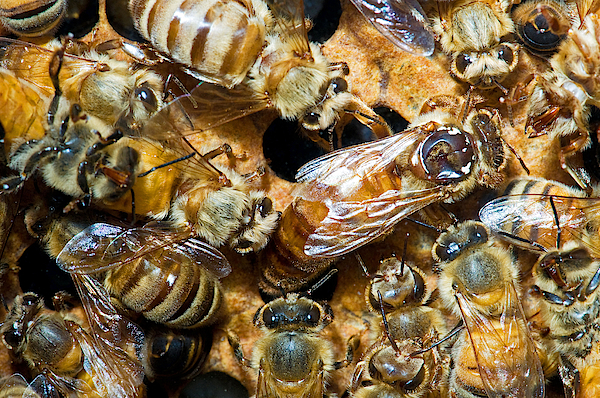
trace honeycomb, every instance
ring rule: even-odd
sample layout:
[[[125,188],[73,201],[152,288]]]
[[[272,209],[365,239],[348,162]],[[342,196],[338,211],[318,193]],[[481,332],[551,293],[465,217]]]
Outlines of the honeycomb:
[[[448,57],[438,50],[432,57],[419,57],[398,49],[369,24],[348,0],[341,0],[341,18],[334,33],[322,46],[323,52],[332,62],[347,62],[350,72],[347,78],[353,92],[373,108],[387,108],[410,122],[419,114],[426,101],[435,96],[464,96],[470,86],[451,76]],[[227,331],[233,331],[239,336],[244,353],[249,357],[253,346],[263,332],[252,325],[254,313],[265,304],[258,288],[260,264],[256,255],[242,256],[230,250],[222,249],[234,271],[221,281],[225,300],[216,324],[211,329],[213,336],[212,347],[201,372],[221,371],[240,381],[253,396],[256,386],[256,373],[241,366],[234,356],[227,339]],[[292,202],[295,183],[280,177],[283,173],[272,168],[272,159],[264,154],[276,152],[278,142],[298,133],[293,124],[282,125],[267,142],[263,138],[277,116],[274,112],[264,111],[191,136],[191,143],[200,148],[214,148],[226,142],[237,156],[233,164],[224,157],[217,157],[214,162],[233,167],[241,174],[251,173],[263,166],[265,171],[258,184],[274,201],[278,210],[282,211]],[[332,342],[335,359],[341,359],[345,354],[347,340],[354,335],[361,336],[361,343],[350,366],[334,371],[327,390],[329,394],[343,396],[348,387],[356,362],[368,349],[367,337],[370,325],[378,321],[376,316],[367,310],[364,294],[368,281],[354,254],[347,254],[338,259],[334,266],[339,270],[327,295],[334,314],[334,322],[321,332],[323,338]],[[478,91],[473,95],[483,97],[486,107],[497,108],[502,116],[503,137],[528,167],[531,176],[545,178],[574,186],[573,180],[560,166],[559,143],[545,135],[532,139],[525,134],[526,110],[525,101],[516,99],[511,105],[511,115],[500,90]],[[382,258],[402,254],[407,233],[410,241],[404,258],[426,271],[428,285],[435,288],[437,277],[432,270],[431,248],[438,234],[434,231],[404,220],[398,224],[392,234],[356,251],[372,274],[376,271]],[[41,273],[40,267],[46,265],[19,261],[23,254],[35,241],[26,231],[18,216],[4,244],[3,263],[19,265],[20,271],[14,266],[4,273],[2,293],[9,300],[21,291],[18,274]],[[92,44],[120,38],[130,22],[114,19],[127,16],[125,0],[99,0],[99,19],[88,33],[80,38],[84,42]],[[519,69],[503,84],[507,87],[526,86],[549,66],[544,59],[522,50]],[[480,206],[505,188],[501,187],[495,192],[480,189],[459,203],[447,207],[460,220],[477,219]],[[4,345],[0,345],[0,377],[26,370],[12,360]],[[176,396],[186,381],[162,382],[165,392],[154,384],[148,388],[148,396]],[[505,186],[512,178],[527,175],[515,157],[510,155],[506,172]],[[563,396],[560,380],[555,376],[547,387],[547,396]],[[593,155],[587,151],[579,161],[598,167]],[[165,74],[172,72],[166,64],[156,68]],[[2,230],[7,231],[12,219],[5,217]],[[178,75],[185,85],[193,83],[184,75]],[[447,325],[453,325],[458,321],[448,314]],[[525,309],[537,305],[524,299]],[[524,267],[523,277],[526,286],[528,269]],[[128,60],[128,55],[117,53],[116,57]],[[129,29],[128,35],[136,35]]]

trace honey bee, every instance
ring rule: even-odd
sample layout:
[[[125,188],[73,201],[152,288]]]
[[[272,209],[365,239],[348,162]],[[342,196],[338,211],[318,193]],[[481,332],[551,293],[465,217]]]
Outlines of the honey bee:
[[[543,397],[545,380],[541,364],[524,315],[518,292],[518,271],[507,249],[496,246],[484,224],[474,221],[467,221],[450,228],[439,236],[431,251],[440,272],[438,287],[442,301],[465,325],[453,347],[454,366],[451,372],[450,387],[452,393],[460,397],[471,397],[479,395],[521,397]]]
[[[108,125],[115,126],[127,133],[131,130],[138,131],[142,123],[163,106],[163,81],[160,75],[146,68],[112,58],[106,54],[102,54],[85,46],[77,46],[78,42],[68,46],[57,40],[50,41],[44,47],[23,41],[6,38],[0,38],[0,66],[18,78],[27,81],[38,88],[40,96],[45,96],[52,99],[48,107],[48,123],[52,125],[61,97],[71,104],[78,103],[85,113],[97,117]],[[15,122],[4,115],[2,122],[9,121],[9,126]],[[11,77],[5,84],[16,85]],[[23,104],[14,98],[15,106]],[[3,71],[1,79],[8,73]]]
[[[418,267],[407,265],[395,258],[389,258],[383,261],[378,272],[373,277],[366,290],[365,296],[369,310],[375,313],[381,313],[385,332],[380,327],[373,330],[378,337],[375,343],[369,348],[365,357],[356,367],[351,389],[355,398],[366,398],[382,396],[415,398],[427,396],[445,396],[447,392],[446,385],[450,362],[444,348],[439,345],[434,346],[446,329],[442,314],[439,310],[424,305],[431,293],[425,283],[425,275]],[[364,385],[364,372],[368,373],[366,378],[373,385]],[[392,311],[386,316],[386,308]]]
[[[443,51],[451,57],[451,73],[461,80],[478,87],[486,89],[500,87],[500,83],[510,74],[514,71],[519,61],[520,45],[506,41],[505,36],[515,32],[514,24],[509,14],[509,9],[512,3],[508,0],[477,1],[473,0],[455,0],[448,2],[440,1],[432,11],[430,16],[433,31],[438,35]]]
[[[197,375],[211,347],[212,337],[210,333],[195,330],[191,331],[168,329],[154,326],[146,333],[144,345],[141,354],[141,359],[146,375],[150,379],[176,377],[188,379]]]
[[[581,27],[572,30],[560,46],[557,53],[550,59],[552,70],[540,75],[529,100],[528,115],[525,130],[530,137],[536,137],[547,133],[551,139],[560,139],[561,146],[559,157],[562,168],[567,171],[580,187],[591,193],[591,179],[587,171],[573,163],[573,156],[591,145],[588,122],[591,107],[600,105],[600,89],[597,85],[595,78],[600,72],[600,45],[597,38],[600,28],[597,16],[592,13],[585,18]]]
[[[572,26],[576,26],[578,20],[574,3],[567,3],[560,0],[545,0],[541,1],[527,1],[520,4],[513,9],[511,13],[512,18],[516,26],[516,32],[527,49],[537,54],[544,55],[552,54],[567,36],[568,31]]]
[[[78,318],[59,312],[46,310],[42,299],[34,293],[26,293],[16,298],[10,313],[0,329],[4,344],[15,356],[27,362],[31,368],[39,372],[47,381],[47,386],[68,397],[75,391],[82,396],[97,396],[91,386],[76,377],[83,371],[87,372],[93,382],[93,388],[102,396],[135,397],[142,382],[143,372],[140,364],[119,347],[117,343],[126,339],[126,333],[139,343],[138,337],[133,335],[135,329],[125,329],[118,327],[116,318],[102,326],[107,327],[116,327],[125,334],[120,336],[120,340],[108,340],[98,334],[87,331],[81,324]],[[110,315],[118,316],[109,306],[102,309],[106,321]],[[101,310],[95,310],[95,314],[99,315],[98,319],[102,319]]]
[[[428,56],[432,55],[435,48],[435,41],[429,24],[429,20],[419,2],[414,0],[392,1],[352,0],[352,2],[365,18],[384,36],[394,44],[403,50],[421,56]]]
[[[186,66],[184,69],[198,79],[215,84],[201,84],[190,92],[197,106],[189,111],[194,120],[198,120],[197,128],[207,129],[267,108],[274,108],[283,119],[298,120],[307,135],[327,150],[332,147],[333,134],[326,140],[319,136],[319,131],[332,132],[341,114],[350,113],[360,122],[371,128],[378,138],[391,135],[389,128],[382,118],[351,92],[344,76],[349,73],[347,65],[330,63],[325,57],[317,44],[308,42],[301,1],[292,1],[287,4],[272,4],[271,10],[263,0],[239,2],[227,1],[214,3],[209,1],[182,4],[166,1],[129,0],[129,7],[137,30],[159,51],[166,54],[173,60]],[[127,52],[136,57],[135,50]]]
[[[501,131],[497,115],[486,109],[470,111],[463,124],[454,114],[436,110],[422,115],[405,131],[395,136],[337,151],[307,163],[298,172],[296,179],[302,183],[296,195],[309,202],[323,202],[316,209],[314,217],[323,216],[304,243],[304,253],[309,256],[324,257],[338,256],[355,249],[391,231],[396,223],[415,212],[435,203],[451,203],[462,199],[479,186],[495,188],[503,181],[502,171],[506,165],[507,151],[500,135]],[[436,218],[432,223],[440,222]]]
[[[109,294],[124,307],[142,315],[148,320],[175,328],[195,328],[205,326],[214,320],[222,301],[222,294],[218,278],[228,275],[232,268],[220,252],[211,246],[190,236],[189,231],[176,231],[155,227],[127,228],[100,222],[89,225],[89,221],[71,217],[64,217],[52,222],[44,239],[51,256],[55,257],[60,268],[76,277],[98,275],[106,290],[104,299],[110,301]],[[90,296],[89,289],[82,289],[83,295]]]
[[[243,365],[255,368],[258,372],[256,398],[288,397],[293,396],[301,397],[322,398],[329,378],[332,371],[348,365],[359,342],[358,336],[352,336],[348,342],[348,352],[344,361],[334,362],[332,343],[320,337],[319,332],[333,321],[332,309],[325,303],[319,303],[296,293],[289,293],[284,297],[278,298],[266,304],[257,311],[254,318],[254,325],[264,330],[264,335],[255,344],[250,365],[244,355],[238,337],[229,331],[228,338],[236,356]]]

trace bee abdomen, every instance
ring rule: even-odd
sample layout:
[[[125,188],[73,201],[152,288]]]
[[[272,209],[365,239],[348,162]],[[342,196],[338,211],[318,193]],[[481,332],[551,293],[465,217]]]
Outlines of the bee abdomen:
[[[221,0],[130,0],[129,6],[138,31],[160,51],[169,55],[172,59],[195,69],[208,80],[212,80],[230,87],[240,83],[261,52],[265,39],[265,15],[258,15],[252,3],[243,1]]]
[[[174,261],[167,265],[163,259],[161,268],[151,265],[142,259],[114,270],[107,275],[105,283],[109,291],[123,302],[125,306],[141,313],[146,318],[152,321],[176,328],[192,328],[204,326],[212,321],[220,306],[222,299],[220,285],[214,277],[202,268],[192,264],[182,267]]]

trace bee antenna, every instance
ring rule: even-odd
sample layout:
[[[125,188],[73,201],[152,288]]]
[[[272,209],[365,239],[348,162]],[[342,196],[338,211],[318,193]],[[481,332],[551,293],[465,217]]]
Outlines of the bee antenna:
[[[405,259],[407,251],[407,249],[408,239],[410,235],[407,231],[406,236],[406,237],[404,241],[403,254],[401,260],[401,262],[400,275],[403,276],[404,269],[405,263]]]
[[[553,196],[549,196],[550,203],[553,213],[555,221],[557,228],[557,234],[556,247],[560,249],[561,243],[561,228],[557,212],[553,198]]]
[[[523,168],[527,175],[530,175],[530,171],[523,160],[520,156],[510,144],[501,136],[500,137],[500,138],[513,154],[519,162],[522,168]]]
[[[133,188],[130,189],[131,197],[131,202],[132,220],[132,225],[135,225],[136,221],[135,202],[135,197]]]
[[[328,280],[335,274],[338,272],[338,268],[332,268],[331,270],[312,286],[306,293],[307,296],[311,296],[315,290],[319,288]]]
[[[371,274],[369,273],[367,268],[363,261],[361,256],[357,253],[355,252],[354,254],[357,261],[361,267],[363,272],[367,278],[371,278]]]
[[[459,116],[460,124],[464,124],[465,121],[469,112],[471,103],[471,95],[475,87],[475,86],[471,85],[470,86],[465,95],[465,102]]]
[[[414,357],[430,350],[446,341],[451,338],[464,328],[464,324],[462,318],[457,325],[444,337],[431,345],[427,348],[422,349],[414,352],[409,355],[412,357]]]
[[[528,244],[540,250],[540,251],[547,252],[548,250],[540,244],[536,242],[521,237],[504,231],[497,231],[498,234],[509,239],[516,240],[516,241]]]
[[[442,233],[447,231],[443,230],[442,230],[432,225],[417,220],[410,217],[406,217],[405,219],[414,223],[420,226],[422,226],[433,230],[437,232],[438,233]]]
[[[392,337],[389,330],[389,326],[385,312],[384,306],[382,298],[381,291],[377,291],[379,306],[380,304],[380,310],[382,315],[384,326],[384,330],[386,335],[389,340],[391,345],[395,352],[399,353],[399,349]]]

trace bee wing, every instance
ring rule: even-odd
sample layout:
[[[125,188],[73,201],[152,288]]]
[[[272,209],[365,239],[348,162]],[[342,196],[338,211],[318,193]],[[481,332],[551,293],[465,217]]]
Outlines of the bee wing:
[[[84,355],[83,367],[92,379],[95,387],[101,396],[120,397],[124,398],[129,397],[133,398],[139,395],[138,387],[143,383],[144,374],[141,363],[137,358],[132,358],[123,351],[115,342],[98,336],[94,337],[88,333],[79,325],[73,322],[67,322],[68,328],[79,344]],[[143,342],[143,334],[137,328],[134,344],[140,347]],[[104,315],[119,316],[116,311],[104,314]],[[119,332],[130,333],[132,329],[124,329]],[[80,285],[90,283],[86,281],[79,281]],[[93,282],[91,278],[83,276]],[[129,323],[128,328],[133,324]]]
[[[600,210],[600,198],[585,198],[532,194],[522,194],[520,195],[508,195],[497,198],[488,203],[480,210],[479,215],[482,222],[495,232],[519,246],[530,250],[541,251],[557,247],[557,233],[559,224],[561,231],[561,241],[577,240],[583,242],[590,250],[593,258],[600,258],[600,248],[595,247],[587,242],[582,234],[589,222],[594,220]],[[552,208],[553,202],[558,218],[558,225],[556,216]],[[516,236],[525,240],[514,239]]]
[[[575,1],[577,8],[578,12],[581,23],[582,23],[586,16],[591,13],[596,13],[600,7],[600,0],[577,0]]]
[[[377,30],[395,45],[403,50],[416,55],[424,56],[428,56],[432,55],[435,47],[435,41],[426,14],[417,0],[387,0],[383,1],[373,0],[351,0],[354,5],[363,15],[368,20],[372,23]]]
[[[7,394],[2,396],[10,397],[17,396],[17,394],[23,394],[19,397],[28,398],[32,398],[36,397],[39,398],[39,396],[20,373],[16,373],[9,376],[0,379],[0,394]]]
[[[25,79],[31,82],[48,95],[54,95],[54,87],[50,78],[49,69],[49,65],[54,57],[55,51],[24,41],[2,37],[0,40],[0,66],[14,72],[17,76]],[[70,76],[74,76],[84,72],[96,70],[103,65],[101,62],[69,54],[64,54],[62,70],[68,70]]]
[[[27,396],[33,397],[50,398],[59,398],[63,397],[70,398],[95,398],[97,396],[93,390],[85,381],[74,378],[68,378],[60,376],[47,369],[43,369],[42,373],[37,376],[30,385],[30,389]]]
[[[311,53],[305,20],[304,9],[304,5],[302,0],[267,0],[269,7],[274,15],[278,27],[282,34],[281,38],[287,43],[292,45],[294,52],[300,56]]]
[[[318,257],[332,257],[342,255],[370,242],[378,237],[388,233],[399,221],[413,213],[431,204],[441,200],[444,196],[443,188],[439,186],[434,188],[408,192],[392,190],[388,191],[376,198],[355,202],[333,202],[328,204],[329,211],[326,217],[315,231],[309,235],[304,247],[304,252],[308,255]]]
[[[512,283],[507,283],[504,294],[505,299],[503,311],[498,320],[480,312],[475,306],[458,291],[456,297],[471,341],[481,378],[487,394],[490,398],[511,396],[528,397],[543,397],[545,380],[540,361],[533,341],[530,335],[527,322],[520,304],[515,288]]]
[[[129,229],[110,224],[100,223],[95,223],[73,237],[58,255],[57,262],[62,269],[73,274],[89,274],[104,271],[128,263],[145,256],[155,256],[165,255],[178,262],[187,261],[203,265],[220,277],[228,275],[232,269],[227,260],[217,249],[206,243],[196,239],[190,239],[190,231],[175,232],[146,227]],[[154,262],[159,267],[160,263]]]

